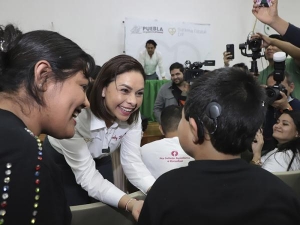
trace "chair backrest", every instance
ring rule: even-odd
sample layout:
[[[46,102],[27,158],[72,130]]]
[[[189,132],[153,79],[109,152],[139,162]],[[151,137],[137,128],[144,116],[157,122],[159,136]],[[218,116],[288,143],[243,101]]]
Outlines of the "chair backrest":
[[[294,190],[298,195],[300,198],[300,169],[299,171],[295,171],[279,172],[273,172],[273,174],[277,176],[279,178]]]
[[[132,225],[136,224],[135,220],[131,214],[122,209],[118,209],[107,205],[101,202],[87,204],[85,205],[71,206],[72,217],[72,221],[71,225],[100,225],[98,224],[105,225]],[[139,191],[129,195],[132,197],[138,199],[144,199],[145,195]]]

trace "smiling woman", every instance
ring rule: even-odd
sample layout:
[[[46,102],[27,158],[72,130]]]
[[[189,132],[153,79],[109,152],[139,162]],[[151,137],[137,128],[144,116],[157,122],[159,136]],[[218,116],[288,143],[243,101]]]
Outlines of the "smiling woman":
[[[259,131],[256,135],[255,141],[252,145],[252,149],[254,154],[252,162],[256,162],[262,166],[265,169],[271,172],[280,172],[287,171],[300,170],[300,111],[285,111],[278,119],[276,123],[273,127],[273,136],[278,142],[278,147],[261,157],[261,151],[263,143],[262,133]]]
[[[142,205],[142,201],[133,200],[122,191],[112,184],[113,179],[110,154],[120,146],[121,161],[124,172],[130,182],[145,193],[151,187],[155,180],[142,161],[139,150],[142,135],[141,118],[139,110],[143,99],[145,76],[143,67],[139,62],[130,56],[124,55],[120,55],[111,59],[103,65],[99,74],[87,93],[90,103],[90,109],[85,109],[76,119],[76,132],[73,138],[61,140],[51,137],[45,138],[44,147],[51,152],[56,162],[62,169],[64,178],[66,182],[65,188],[67,195],[69,205],[76,205],[89,203],[97,200],[113,206],[123,208],[132,213],[137,220]]]
[[[12,25],[0,26],[0,145],[0,175],[1,185],[0,224],[20,224],[67,225],[71,223],[71,214],[64,193],[61,174],[48,153],[44,151],[41,141],[38,137],[41,133],[48,134],[58,138],[68,138],[73,136],[75,132],[75,122],[73,117],[84,108],[88,107],[89,103],[85,94],[85,88],[88,84],[88,77],[94,67],[94,61],[92,57],[84,52],[77,44],[55,32],[38,30],[22,34],[20,30]]]

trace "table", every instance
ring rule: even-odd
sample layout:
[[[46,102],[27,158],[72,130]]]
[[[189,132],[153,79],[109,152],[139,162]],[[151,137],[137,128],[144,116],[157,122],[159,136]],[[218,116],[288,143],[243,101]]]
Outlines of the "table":
[[[158,127],[159,127],[159,124],[156,122],[150,122],[146,130],[143,134],[143,136],[141,142],[141,146],[143,146],[143,145],[154,141],[159,140],[164,138],[164,136],[160,131]]]

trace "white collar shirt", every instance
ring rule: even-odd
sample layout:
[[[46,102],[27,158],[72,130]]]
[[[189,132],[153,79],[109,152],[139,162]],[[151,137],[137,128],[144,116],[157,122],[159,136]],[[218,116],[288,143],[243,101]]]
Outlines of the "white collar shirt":
[[[166,74],[165,73],[163,66],[163,61],[161,53],[156,50],[154,52],[151,58],[146,50],[145,50],[141,52],[139,56],[139,61],[142,65],[146,74],[147,75],[151,75],[155,73],[158,66],[161,77],[165,77]]]
[[[100,158],[106,156],[114,151],[121,145],[120,153],[121,163],[125,174],[132,184],[145,193],[151,187],[155,180],[142,161],[139,150],[142,130],[141,127],[141,120],[140,115],[137,122],[129,125],[125,122],[115,122],[108,130],[104,121],[94,116],[90,109],[84,109],[76,119],[76,131],[73,138],[60,140],[49,137],[49,140],[52,146],[65,157],[67,163],[72,169],[78,184],[89,193],[89,195],[107,204],[117,207],[120,199],[125,193],[104,178],[102,176],[95,167],[95,162],[92,158]],[[110,148],[110,153],[103,152],[103,149],[107,149]]]

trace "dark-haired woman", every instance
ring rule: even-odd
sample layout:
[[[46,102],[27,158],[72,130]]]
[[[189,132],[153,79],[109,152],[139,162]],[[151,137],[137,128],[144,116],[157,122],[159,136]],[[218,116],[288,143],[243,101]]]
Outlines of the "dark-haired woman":
[[[261,151],[263,144],[263,140],[262,133],[258,132],[256,135],[256,142],[252,143],[252,148],[254,155],[252,161],[257,164],[261,164],[262,168],[263,168],[271,172],[278,172],[300,170],[300,112],[298,111],[285,111],[278,119],[276,123],[273,127],[273,136],[278,142],[278,147],[261,157]]]
[[[94,67],[94,60],[72,41],[55,32],[47,31],[33,31],[24,34],[12,25],[0,26],[0,151],[0,177],[1,187],[0,224],[17,224],[68,225],[71,221],[71,214],[66,200],[60,172],[48,153],[44,149],[38,136],[42,133],[48,134],[58,138],[71,138],[75,132],[75,118],[82,109],[88,107],[89,103],[86,97],[85,90],[88,84],[88,77],[90,72]]]
[[[92,89],[88,91],[88,97],[91,105],[89,109],[84,110],[77,118],[76,132],[74,137],[70,139],[59,140],[48,136],[49,143],[46,138],[45,146],[57,154],[54,154],[55,160],[64,171],[64,176],[68,183],[65,188],[67,193],[69,202],[77,201],[83,203],[85,196],[90,196],[98,200],[115,207],[123,208],[132,213],[137,220],[143,202],[131,198],[102,176],[102,172],[95,168],[104,164],[103,160],[120,146],[121,162],[125,174],[132,184],[146,193],[155,180],[142,161],[139,150],[142,131],[139,109],[142,103],[143,97],[145,77],[144,71],[142,66],[138,61],[131,57],[126,55],[120,55],[111,59],[103,65],[99,74],[93,84]],[[82,186],[78,191],[78,184]]]

